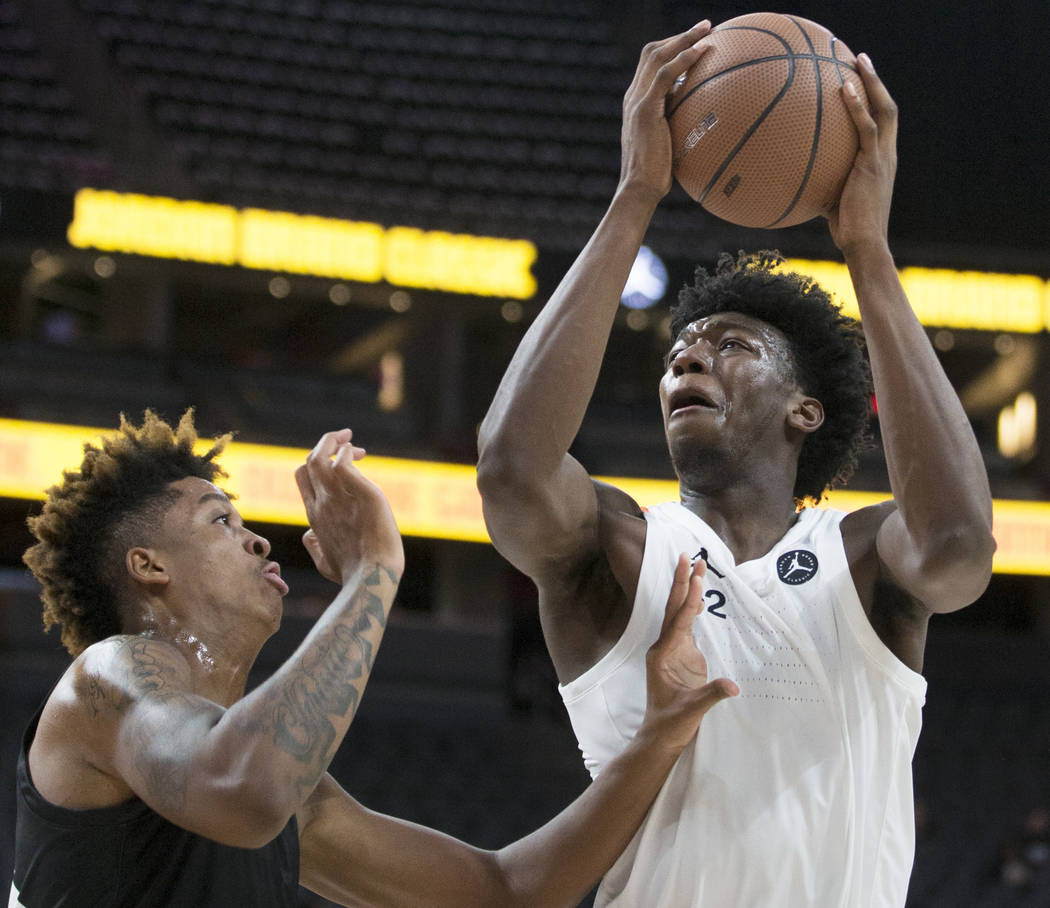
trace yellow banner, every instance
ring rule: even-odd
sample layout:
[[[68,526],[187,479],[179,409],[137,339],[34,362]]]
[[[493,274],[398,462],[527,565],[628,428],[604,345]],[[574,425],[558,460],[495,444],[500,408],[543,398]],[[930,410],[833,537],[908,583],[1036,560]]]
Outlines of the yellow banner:
[[[401,227],[384,228],[373,223],[250,208],[242,210],[231,206],[84,188],[75,195],[73,220],[66,232],[70,243],[76,247],[290,273],[372,282],[384,280],[394,285],[473,295],[530,299],[537,290],[531,268],[537,256],[536,246],[529,240],[487,237]]]
[[[402,532],[407,535],[477,542],[488,542],[473,466],[368,455],[358,467],[385,490]],[[83,442],[97,442],[112,430],[0,419],[0,496],[41,500],[45,490],[59,480],[63,469],[75,468],[81,462]],[[230,478],[223,485],[238,498],[237,507],[247,521],[306,526],[305,512],[294,479],[294,470],[306,459],[307,449],[233,442],[220,459]],[[1050,575],[1050,502],[996,500],[994,504],[994,531],[998,544],[993,568],[999,573]],[[597,477],[624,490],[644,506],[678,498],[678,489],[675,481],[619,477]],[[889,498],[887,493],[840,491],[832,493],[824,505],[850,511]]]
[[[915,267],[900,269],[900,278],[913,310],[922,324],[933,327],[1027,333],[1037,333],[1050,327],[1050,282],[1034,275],[996,273]],[[841,303],[844,314],[859,318],[859,308],[847,267],[839,262],[790,259],[786,264],[792,270],[812,277]]]

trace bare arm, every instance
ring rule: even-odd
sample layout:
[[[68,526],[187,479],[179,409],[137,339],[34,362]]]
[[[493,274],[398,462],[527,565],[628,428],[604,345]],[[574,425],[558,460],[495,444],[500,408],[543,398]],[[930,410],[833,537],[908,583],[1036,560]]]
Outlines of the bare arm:
[[[403,567],[401,540],[385,497],[353,467],[353,459],[363,453],[349,444],[349,431],[325,435],[297,476],[314,532],[312,552],[323,571],[339,577],[343,588],[289,660],[260,687],[227,709],[193,691],[193,676],[183,654],[167,641],[134,636],[114,638],[88,650],[76,668],[74,684],[79,700],[94,713],[87,753],[98,770],[120,780],[151,807],[179,826],[228,844],[254,848],[272,839],[304,802],[322,776],[354,716],[370,672]]]
[[[864,54],[860,69],[873,110],[869,116],[857,96],[847,91],[844,95],[860,134],[861,147],[836,213],[830,219],[831,234],[844,255],[858,298],[870,357],[891,487],[897,508],[888,512],[875,537],[880,566],[897,585],[933,612],[947,612],[969,604],[983,592],[989,580],[995,544],[991,534],[992,502],[982,457],[965,413],[902,289],[887,241],[888,220],[896,165],[897,108]]]
[[[500,552],[526,573],[539,578],[567,557],[585,557],[598,549],[598,501],[585,470],[567,453],[581,423],[596,382],[623,288],[656,206],[671,186],[671,143],[664,102],[676,79],[698,60],[704,48],[696,44],[711,28],[706,21],[683,34],[646,46],[624,101],[623,159],[618,190],[602,222],[524,338],[510,364],[480,429],[478,477],[489,532]]]
[[[414,908],[460,908],[500,906],[531,908],[576,905],[627,845],[683,748],[694,738],[703,715],[717,702],[739,691],[727,678],[708,683],[706,662],[692,640],[691,625],[702,603],[702,561],[692,572],[684,555],[678,563],[660,638],[650,650],[647,663],[648,705],[645,719],[635,739],[570,806],[536,832],[496,852],[482,851],[435,831],[368,811],[326,777],[301,814],[302,884],[341,904]]]

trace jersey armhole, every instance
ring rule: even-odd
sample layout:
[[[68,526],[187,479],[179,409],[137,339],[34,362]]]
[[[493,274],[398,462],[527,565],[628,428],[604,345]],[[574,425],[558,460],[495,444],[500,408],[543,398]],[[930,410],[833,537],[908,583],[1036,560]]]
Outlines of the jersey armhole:
[[[623,633],[610,650],[601,657],[597,662],[574,679],[557,687],[567,705],[583,697],[611,676],[641,647],[647,648],[657,639],[662,615],[657,614],[654,619],[654,603],[663,603],[667,594],[658,589],[664,572],[649,566],[649,559],[657,557],[657,553],[661,548],[651,536],[658,530],[658,525],[648,519],[649,513],[646,508],[646,536],[636,592],[629,619]]]
[[[835,526],[836,544],[829,547],[834,552],[836,582],[835,586],[836,598],[842,609],[851,637],[862,650],[868,662],[882,674],[917,697],[924,699],[927,685],[926,679],[899,659],[879,637],[864,609],[852,578],[841,532],[841,520],[844,514],[838,514]]]

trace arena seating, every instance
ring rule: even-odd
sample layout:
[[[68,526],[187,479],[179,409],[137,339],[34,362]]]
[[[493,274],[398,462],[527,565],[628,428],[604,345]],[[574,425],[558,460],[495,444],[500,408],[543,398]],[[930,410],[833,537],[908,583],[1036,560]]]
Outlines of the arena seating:
[[[43,54],[33,34],[22,21],[20,6],[15,0],[0,0],[0,157],[0,185],[45,190],[108,182],[112,172],[112,158],[94,138],[88,120],[78,112],[69,93],[56,77],[53,62]]]

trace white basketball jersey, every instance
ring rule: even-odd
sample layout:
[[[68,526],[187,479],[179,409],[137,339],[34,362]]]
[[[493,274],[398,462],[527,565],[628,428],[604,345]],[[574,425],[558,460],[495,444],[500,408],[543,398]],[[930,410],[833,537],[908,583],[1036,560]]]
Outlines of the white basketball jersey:
[[[592,777],[632,738],[641,723],[646,705],[645,653],[657,637],[679,553],[706,560],[705,608],[694,624],[694,638],[707,659],[710,678],[729,677],[740,686],[741,695],[717,705],[705,718],[697,741],[682,753],[640,830],[603,881],[595,905],[642,908],[896,908],[904,906],[914,853],[914,810],[910,766],[920,729],[926,681],[899,661],[879,639],[867,619],[851,578],[839,527],[843,512],[805,508],[792,528],[765,556],[738,565],[718,534],[678,502],[648,508],[645,549],[633,611],[623,636],[596,665],[560,689]]]

